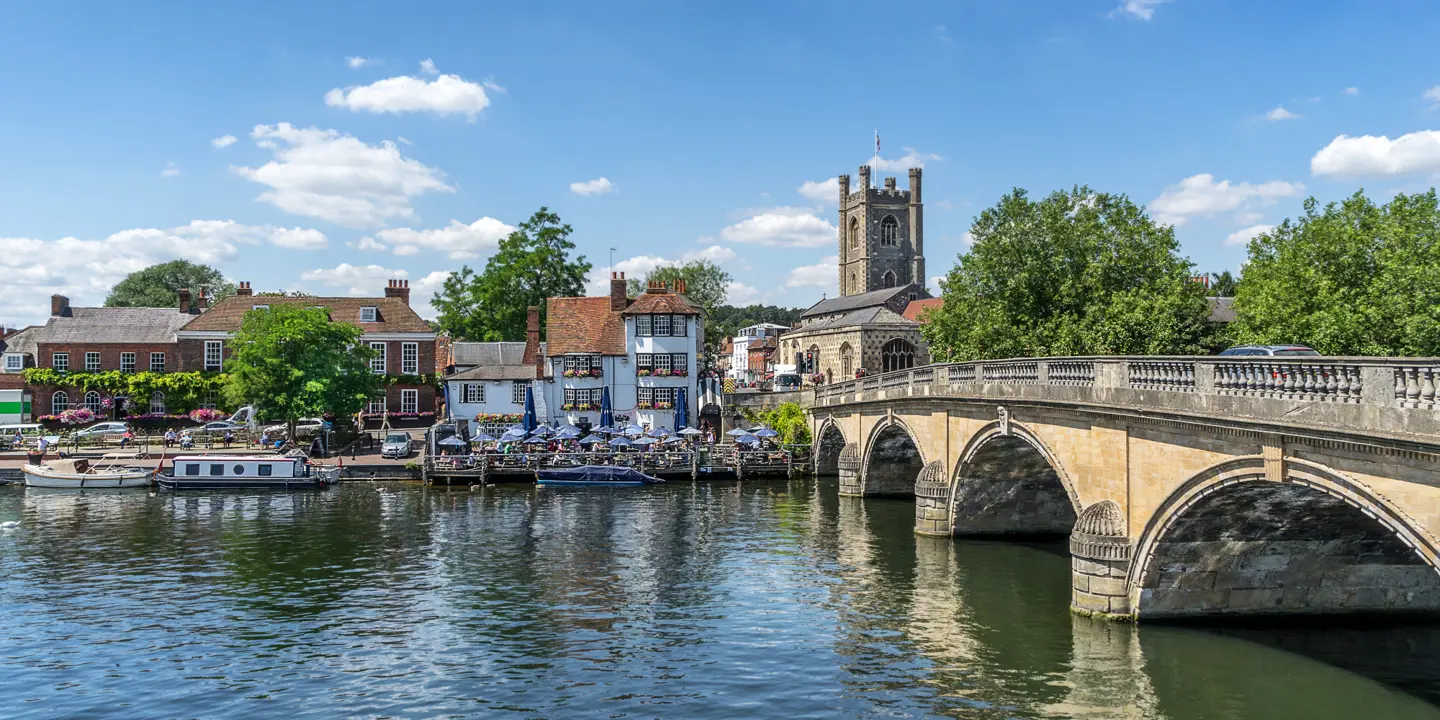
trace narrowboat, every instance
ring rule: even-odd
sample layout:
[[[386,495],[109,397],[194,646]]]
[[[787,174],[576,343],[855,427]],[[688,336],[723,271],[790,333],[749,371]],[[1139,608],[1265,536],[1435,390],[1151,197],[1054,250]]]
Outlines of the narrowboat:
[[[157,481],[162,488],[169,490],[240,489],[293,489],[324,488],[339,481],[340,467],[317,464],[302,456],[260,455],[183,455],[174,458],[171,471],[158,476]]]

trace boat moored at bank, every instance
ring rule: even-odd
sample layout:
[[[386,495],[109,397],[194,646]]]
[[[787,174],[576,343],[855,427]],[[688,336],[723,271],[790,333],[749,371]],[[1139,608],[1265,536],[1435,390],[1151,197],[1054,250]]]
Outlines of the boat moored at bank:
[[[151,485],[158,471],[158,467],[147,468],[134,465],[136,458],[134,454],[115,453],[105,455],[93,462],[87,458],[74,458],[43,460],[23,465],[22,470],[26,486],[48,488],[111,488],[144,487]]]
[[[549,486],[636,486],[663,483],[662,479],[648,475],[634,468],[617,466],[588,465],[574,468],[546,468],[537,470],[537,484]]]
[[[231,489],[293,489],[324,488],[339,481],[340,467],[317,464],[302,456],[260,455],[235,455],[231,456],[211,455],[184,455],[175,457],[170,472],[157,476],[158,485],[169,490]]]

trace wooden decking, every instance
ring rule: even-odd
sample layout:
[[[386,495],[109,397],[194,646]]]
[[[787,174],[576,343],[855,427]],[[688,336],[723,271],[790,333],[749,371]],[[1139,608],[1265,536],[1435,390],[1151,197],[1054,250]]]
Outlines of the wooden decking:
[[[534,482],[538,469],[573,467],[588,465],[612,465],[630,467],[666,480],[723,480],[753,477],[787,477],[806,468],[805,461],[790,450],[759,451],[741,450],[733,445],[719,445],[692,451],[544,453],[476,454],[473,461],[469,455],[423,457],[423,475],[427,483],[443,485],[510,482]]]

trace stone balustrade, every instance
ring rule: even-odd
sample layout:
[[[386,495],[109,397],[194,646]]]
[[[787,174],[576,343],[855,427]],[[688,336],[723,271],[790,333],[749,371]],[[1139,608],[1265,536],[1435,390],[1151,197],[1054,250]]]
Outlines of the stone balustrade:
[[[1440,434],[1440,358],[1308,357],[1121,357],[1013,359],[932,365],[821,386],[814,391],[813,403],[817,408],[904,398],[945,397],[1113,406],[1120,411],[1162,412],[1229,420],[1247,420],[1422,439],[1430,445]]]

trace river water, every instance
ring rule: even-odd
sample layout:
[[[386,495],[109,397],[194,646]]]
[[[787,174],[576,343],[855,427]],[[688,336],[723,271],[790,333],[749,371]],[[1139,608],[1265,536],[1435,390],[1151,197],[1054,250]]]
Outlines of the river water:
[[[140,491],[76,492],[0,487],[0,521],[19,521],[0,531],[0,713],[7,717],[259,717],[421,716],[675,718],[1109,717],[1146,718],[1440,718],[1440,631],[1433,627],[1140,628],[1075,617],[1068,612],[1069,568],[1064,545],[957,541],[915,537],[910,502],[841,500],[832,481],[803,480],[608,490],[500,486],[477,492],[355,482],[325,492],[170,496]]]

